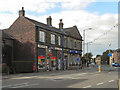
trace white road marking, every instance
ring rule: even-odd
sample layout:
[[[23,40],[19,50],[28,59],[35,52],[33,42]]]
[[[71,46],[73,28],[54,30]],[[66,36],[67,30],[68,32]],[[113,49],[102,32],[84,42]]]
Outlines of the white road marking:
[[[101,85],[105,83],[99,83],[95,85]]]
[[[109,82],[113,82],[115,80],[109,80],[111,81],[107,81]]]
[[[5,86],[2,86],[2,88],[6,88],[10,87],[15,86],[25,85],[29,83],[20,83],[22,84],[17,84]]]
[[[27,84],[22,86],[10,87],[13,88],[17,88],[29,86],[39,85],[37,84],[28,84],[30,85]]]
[[[90,84],[89,86],[83,87],[84,88],[88,88],[92,86]]]

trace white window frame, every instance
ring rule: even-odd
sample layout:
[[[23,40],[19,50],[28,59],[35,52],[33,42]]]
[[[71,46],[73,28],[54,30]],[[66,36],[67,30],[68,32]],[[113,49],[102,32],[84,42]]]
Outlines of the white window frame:
[[[39,41],[41,42],[45,42],[45,32],[43,31],[39,31]]]
[[[55,44],[55,35],[53,34],[51,34],[51,44]]]

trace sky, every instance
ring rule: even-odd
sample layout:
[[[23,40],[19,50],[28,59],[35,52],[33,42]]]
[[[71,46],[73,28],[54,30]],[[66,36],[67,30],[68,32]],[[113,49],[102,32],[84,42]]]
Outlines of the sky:
[[[118,21],[118,0],[1,0],[0,5],[0,29],[2,29],[9,28],[12,24],[18,17],[18,11],[21,10],[21,7],[24,7],[25,11],[25,16],[36,20],[43,23],[46,23],[46,18],[49,16],[53,17],[52,18],[52,25],[58,28],[58,24],[60,19],[63,19],[64,27],[64,28],[71,27],[75,25],[77,26],[81,35],[83,36],[83,30],[87,29],[86,30],[85,34],[86,32],[85,39],[86,43],[90,43],[88,45],[88,52],[91,52],[93,55],[94,56],[98,54],[100,55],[105,51],[108,49],[110,49],[114,50],[118,48],[118,25],[117,27]],[[87,30],[88,28],[92,28],[91,30]],[[111,44],[110,46],[108,45]]]

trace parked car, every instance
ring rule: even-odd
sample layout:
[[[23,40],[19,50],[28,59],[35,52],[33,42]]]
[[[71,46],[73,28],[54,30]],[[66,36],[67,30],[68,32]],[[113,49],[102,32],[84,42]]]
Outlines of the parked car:
[[[120,67],[120,64],[116,63],[113,63],[112,66],[115,67]]]
[[[95,65],[95,63],[91,63],[91,65]]]

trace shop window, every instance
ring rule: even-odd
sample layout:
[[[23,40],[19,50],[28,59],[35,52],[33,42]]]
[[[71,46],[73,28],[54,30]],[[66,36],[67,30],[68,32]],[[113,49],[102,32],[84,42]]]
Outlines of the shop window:
[[[55,35],[53,34],[51,34],[51,44],[55,44]]]
[[[38,56],[38,68],[40,69],[41,68],[45,68],[45,56]]]
[[[41,31],[39,31],[39,41],[41,42],[45,42],[45,32]]]

